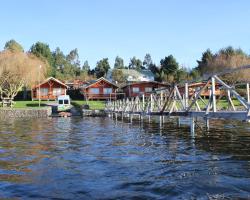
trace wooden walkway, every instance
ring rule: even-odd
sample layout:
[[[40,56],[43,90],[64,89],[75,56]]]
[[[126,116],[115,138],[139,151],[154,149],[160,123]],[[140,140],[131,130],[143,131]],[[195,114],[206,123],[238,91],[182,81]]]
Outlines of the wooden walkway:
[[[201,117],[205,119],[214,119],[221,118],[219,119],[241,120],[250,122],[250,102],[249,83],[244,83],[245,85],[244,93],[240,95],[234,87],[228,85],[220,79],[217,75],[212,75],[206,82],[204,86],[195,90],[191,96],[189,93],[188,83],[185,83],[185,90],[184,95],[180,93],[178,85],[173,85],[172,87],[159,90],[153,93],[147,98],[142,94],[132,98],[127,98],[115,101],[111,101],[106,104],[106,112],[119,114],[122,116],[125,114],[130,116],[139,115],[141,119],[145,116],[175,116],[180,117],[184,116],[193,118],[196,117]],[[204,99],[201,94],[205,91],[209,91],[209,99]],[[220,92],[221,90],[220,96],[216,96],[216,91],[215,86],[220,84]],[[238,104],[236,107],[235,102],[236,100]],[[246,69],[250,69],[249,65]]]

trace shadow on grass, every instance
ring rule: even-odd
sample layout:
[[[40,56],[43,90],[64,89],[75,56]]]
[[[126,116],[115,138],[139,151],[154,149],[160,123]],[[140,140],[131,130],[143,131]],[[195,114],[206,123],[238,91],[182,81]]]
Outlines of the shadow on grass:
[[[26,107],[39,107],[39,103],[35,103],[33,104],[26,104]],[[48,106],[45,104],[41,103],[40,106],[43,107]]]

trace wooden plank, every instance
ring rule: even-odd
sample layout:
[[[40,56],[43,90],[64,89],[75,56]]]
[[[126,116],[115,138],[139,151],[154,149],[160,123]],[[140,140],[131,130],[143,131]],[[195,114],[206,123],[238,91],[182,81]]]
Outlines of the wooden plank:
[[[212,87],[212,104],[213,112],[216,112],[217,111],[216,106],[216,100],[215,85],[215,78],[213,77],[211,77]]]
[[[189,93],[188,83],[185,83],[185,109],[189,108],[188,107]]]
[[[162,109],[161,112],[165,112],[164,111],[168,105],[171,98],[174,92],[174,86],[171,91],[169,96],[168,96],[166,101],[165,104],[164,104]]]
[[[210,80],[208,80],[206,84],[204,86],[199,92],[192,102],[189,107],[188,107],[186,111],[189,112],[187,111],[191,111],[190,110],[197,100],[205,88],[210,84]],[[196,94],[191,95],[193,96]]]
[[[229,86],[216,76],[214,76],[217,81],[219,82],[225,87],[232,92],[235,96],[241,103],[247,110],[249,108],[248,103],[245,99],[238,94],[233,88]]]
[[[247,101],[250,105],[250,90],[249,83],[247,83],[246,86],[247,92],[246,90],[247,94]]]
[[[230,104],[234,111],[236,110],[232,100],[231,97],[231,95],[230,90],[227,90],[228,96],[228,100]]]

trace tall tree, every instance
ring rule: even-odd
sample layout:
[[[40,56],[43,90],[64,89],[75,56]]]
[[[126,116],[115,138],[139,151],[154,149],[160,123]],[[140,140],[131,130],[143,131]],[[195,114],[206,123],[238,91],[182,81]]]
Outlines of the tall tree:
[[[227,70],[232,69],[236,69],[241,66],[250,64],[250,56],[245,53],[240,49],[235,49],[230,46],[220,50],[215,54],[214,54],[212,58],[207,60],[206,65],[207,66],[201,69],[198,67],[199,72],[204,76],[205,75],[216,73]],[[250,81],[250,69],[245,69],[247,70],[242,70],[232,73],[226,75],[222,77],[225,81],[231,83],[229,84],[233,84],[239,81]]]
[[[66,60],[65,56],[62,51],[61,51],[59,47],[58,46],[52,54],[53,58],[53,65],[56,70],[60,70],[62,71],[64,67]]]
[[[4,47],[5,50],[9,50],[15,52],[24,52],[24,50],[22,46],[13,39],[7,42],[6,43]]]
[[[113,69],[112,72],[112,78],[113,80],[119,82],[117,83],[121,83],[125,82],[125,75],[124,75],[122,70],[120,69]]]
[[[114,67],[116,69],[124,69],[125,68],[124,63],[124,61],[121,57],[117,56],[115,60]]]
[[[49,65],[50,66],[48,71],[48,75],[51,76],[55,76],[55,72],[56,70],[54,69],[53,62],[53,57],[50,49],[48,44],[40,42],[36,42],[38,43],[33,44],[30,49],[30,53],[31,53],[47,62]]]
[[[80,67],[80,63],[79,58],[78,49],[76,48],[72,50],[71,50],[69,54],[67,55],[66,59],[73,65],[77,67]]]
[[[177,73],[179,66],[179,65],[176,60],[172,55],[170,55],[166,57],[160,61],[161,67],[165,74],[169,75],[173,75]]]
[[[83,71],[89,72],[90,68],[90,67],[87,60],[86,60],[83,65],[82,68]]]
[[[97,62],[95,69],[96,77],[99,78],[105,76],[110,68],[110,65],[108,61],[108,58],[105,58]]]
[[[150,69],[150,67],[153,63],[152,59],[150,54],[146,54],[144,58],[143,65],[145,69]]]
[[[130,69],[135,69],[139,71],[139,70],[143,69],[142,63],[140,59],[137,59],[134,55],[134,57],[130,59],[129,68]]]
[[[202,75],[205,72],[207,67],[208,67],[208,63],[212,60],[214,55],[213,54],[210,49],[207,49],[204,53],[203,51],[202,57],[200,61],[198,59],[197,63],[198,61],[198,65],[197,69]]]

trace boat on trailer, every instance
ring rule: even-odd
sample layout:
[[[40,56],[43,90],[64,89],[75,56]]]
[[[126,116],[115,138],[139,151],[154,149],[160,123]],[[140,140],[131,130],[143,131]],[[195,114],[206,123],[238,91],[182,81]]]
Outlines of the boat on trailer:
[[[57,112],[66,112],[70,111],[70,110],[73,106],[72,107],[69,95],[60,95],[62,96],[58,96],[57,101]]]

